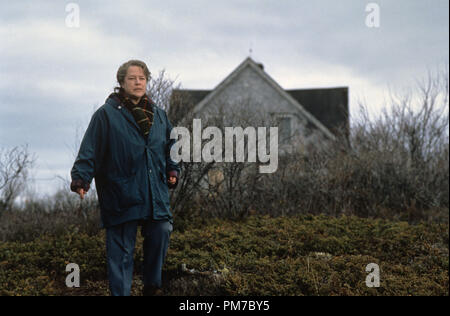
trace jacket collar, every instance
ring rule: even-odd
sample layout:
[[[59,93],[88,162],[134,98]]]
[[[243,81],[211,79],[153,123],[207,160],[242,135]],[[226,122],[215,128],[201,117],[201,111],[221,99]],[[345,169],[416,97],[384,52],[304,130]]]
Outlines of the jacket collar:
[[[113,93],[107,98],[106,103],[110,105],[122,114],[128,122],[134,126],[139,132],[141,130],[140,129],[133,116],[132,115],[121,102],[119,98]]]
[[[110,105],[111,106],[116,110],[120,111],[127,121],[131,124],[140,132],[140,129],[133,116],[126,108],[121,102],[119,98],[113,93],[106,99],[105,103]],[[160,111],[157,110],[157,106],[152,102],[151,103],[152,108],[155,118],[154,116],[154,121],[152,126],[150,130],[149,138],[151,137],[152,133],[151,131],[156,123],[156,117],[158,117],[158,119],[162,124],[163,120],[161,116]]]

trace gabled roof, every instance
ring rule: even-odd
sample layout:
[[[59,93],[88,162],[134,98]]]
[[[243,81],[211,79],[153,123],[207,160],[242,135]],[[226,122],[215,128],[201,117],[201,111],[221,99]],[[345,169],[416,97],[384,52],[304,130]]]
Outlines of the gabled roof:
[[[205,105],[212,100],[247,67],[250,67],[259,75],[294,107],[308,119],[310,123],[314,125],[325,133],[329,137],[333,139],[334,135],[330,132],[330,128],[333,132],[338,128],[344,126],[348,130],[348,88],[344,87],[321,89],[307,89],[285,90],[278,85],[262,68],[262,67],[250,58],[246,58],[237,68],[216,87],[212,90],[187,90],[181,89],[173,91],[171,103],[168,114],[174,124],[178,123],[189,111],[196,113],[202,110]]]

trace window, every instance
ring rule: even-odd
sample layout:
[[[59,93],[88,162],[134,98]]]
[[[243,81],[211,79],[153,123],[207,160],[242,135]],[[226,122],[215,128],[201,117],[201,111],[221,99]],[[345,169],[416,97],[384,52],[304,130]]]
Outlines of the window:
[[[290,142],[290,138],[292,135],[292,119],[293,118],[285,116],[287,117],[278,117],[278,130],[279,140],[281,144],[287,144]]]

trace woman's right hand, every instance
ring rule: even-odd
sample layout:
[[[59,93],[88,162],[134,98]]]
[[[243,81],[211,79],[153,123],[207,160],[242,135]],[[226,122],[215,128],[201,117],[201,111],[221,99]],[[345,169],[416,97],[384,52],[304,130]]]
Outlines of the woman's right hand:
[[[85,193],[86,193],[84,189],[80,188],[79,187],[76,191],[76,193],[80,195],[81,200],[85,199],[84,198]]]

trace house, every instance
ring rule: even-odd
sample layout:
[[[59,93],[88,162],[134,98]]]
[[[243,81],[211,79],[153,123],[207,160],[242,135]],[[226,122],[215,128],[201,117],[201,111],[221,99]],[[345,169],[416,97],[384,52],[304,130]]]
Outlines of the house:
[[[245,117],[253,117],[255,113],[272,119],[271,126],[278,126],[279,145],[282,152],[299,146],[307,152],[310,147],[320,145],[337,139],[347,142],[349,132],[348,87],[305,89],[285,90],[264,71],[263,65],[248,57],[218,85],[212,90],[199,90],[177,89],[172,92],[168,115],[174,126],[182,126],[187,123],[183,119],[207,117],[212,113],[232,114],[236,115],[245,113]],[[231,127],[234,122],[230,121]]]

